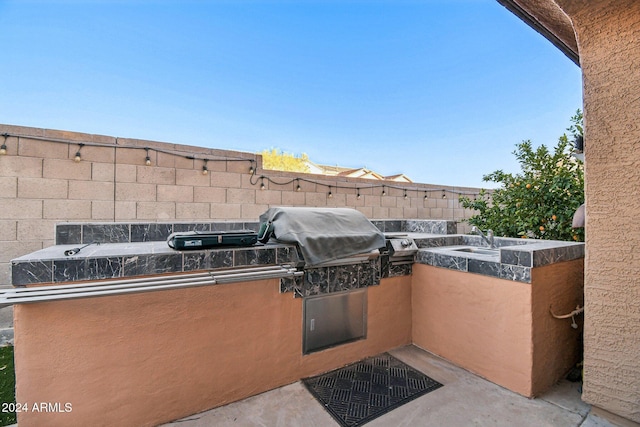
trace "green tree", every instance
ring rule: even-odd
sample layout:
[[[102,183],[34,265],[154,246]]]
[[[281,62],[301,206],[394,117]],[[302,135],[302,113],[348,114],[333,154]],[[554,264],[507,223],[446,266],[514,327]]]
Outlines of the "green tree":
[[[571,228],[574,211],[584,202],[584,174],[583,163],[571,155],[573,146],[566,134],[562,134],[552,153],[544,144],[535,149],[529,140],[516,144],[515,155],[521,167],[521,172],[517,174],[506,173],[501,170],[483,176],[483,180],[498,183],[502,185],[490,193],[484,190],[475,199],[460,197],[463,207],[475,210],[477,214],[469,218],[468,222],[483,230],[492,229],[497,236],[580,241],[584,241],[584,230]],[[573,124],[567,129],[575,137],[582,134],[583,113],[579,110],[571,119]]]
[[[269,150],[264,150],[261,152],[263,163],[262,167],[265,169],[286,171],[306,173],[310,172],[307,162],[308,162],[308,156],[304,153],[300,156],[296,156],[291,153],[285,153],[276,148],[272,148]]]

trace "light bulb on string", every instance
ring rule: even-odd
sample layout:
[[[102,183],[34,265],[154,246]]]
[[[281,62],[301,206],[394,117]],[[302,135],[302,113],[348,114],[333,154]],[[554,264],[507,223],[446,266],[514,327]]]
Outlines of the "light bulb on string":
[[[74,162],[79,163],[82,159],[80,150],[81,150],[84,145],[85,144],[79,144],[79,147],[76,153],[74,158]]]
[[[1,146],[0,147],[0,155],[5,155],[7,154],[7,150],[6,141],[9,134],[6,133],[2,135],[4,138],[4,140]]]
[[[152,162],[151,163],[151,159],[149,155],[149,148],[146,147],[144,148],[146,152],[145,163],[146,166],[151,166]]]

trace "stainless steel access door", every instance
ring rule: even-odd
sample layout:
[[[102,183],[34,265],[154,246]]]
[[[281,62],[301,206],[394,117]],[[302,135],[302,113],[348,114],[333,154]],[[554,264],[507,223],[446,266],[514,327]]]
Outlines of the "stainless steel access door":
[[[367,293],[365,288],[357,290],[305,298],[303,306],[303,353],[305,354],[354,340],[366,338],[367,322]]]

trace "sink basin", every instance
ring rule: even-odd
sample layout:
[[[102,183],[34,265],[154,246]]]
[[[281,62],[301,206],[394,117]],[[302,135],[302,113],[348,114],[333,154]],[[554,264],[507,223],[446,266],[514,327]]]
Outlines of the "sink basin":
[[[454,249],[454,251],[465,252],[487,255],[499,255],[499,249],[495,249],[478,247],[466,247],[464,248]]]

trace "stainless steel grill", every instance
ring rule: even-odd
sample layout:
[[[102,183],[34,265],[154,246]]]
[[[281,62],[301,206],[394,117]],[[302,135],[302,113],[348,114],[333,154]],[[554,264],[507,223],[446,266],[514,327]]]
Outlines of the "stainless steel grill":
[[[392,234],[385,234],[386,244],[386,248],[389,258],[390,265],[412,264],[414,261],[414,256],[418,251],[418,247],[413,239],[409,238],[407,234],[396,233]]]

